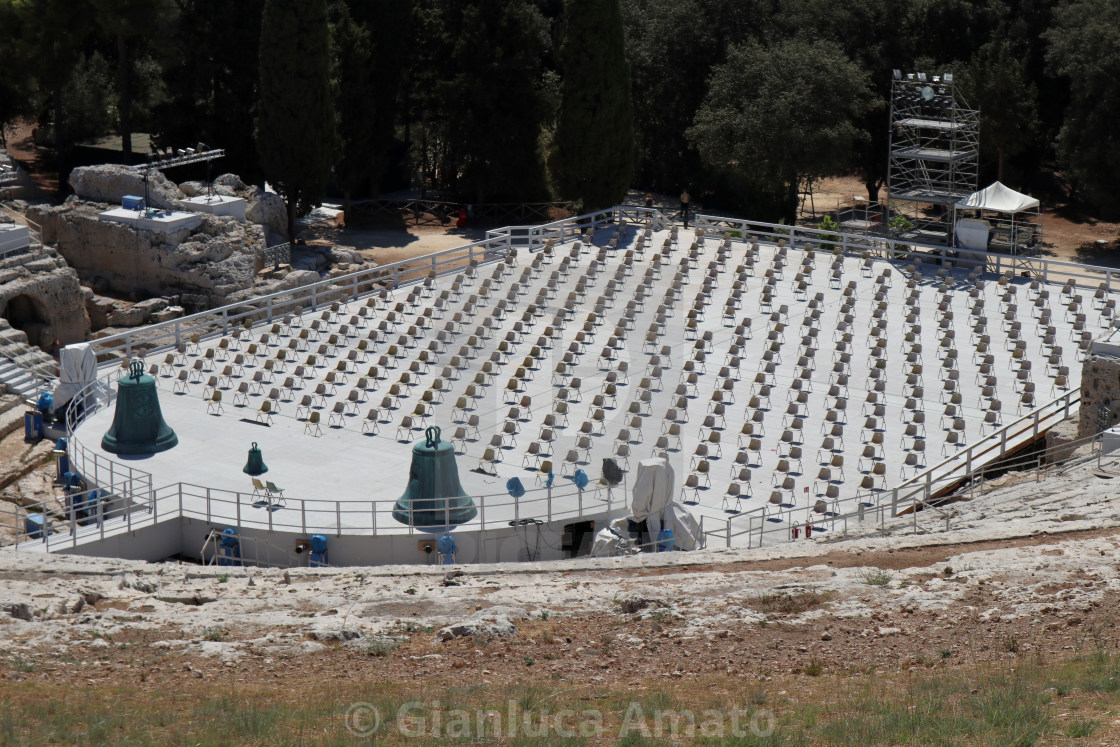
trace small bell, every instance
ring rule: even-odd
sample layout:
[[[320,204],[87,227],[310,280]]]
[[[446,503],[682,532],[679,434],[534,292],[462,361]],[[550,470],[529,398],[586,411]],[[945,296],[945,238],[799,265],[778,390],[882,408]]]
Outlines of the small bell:
[[[263,461],[262,453],[256,442],[252,442],[248,455],[247,462],[242,472],[252,476],[257,476],[263,474],[269,470]]]

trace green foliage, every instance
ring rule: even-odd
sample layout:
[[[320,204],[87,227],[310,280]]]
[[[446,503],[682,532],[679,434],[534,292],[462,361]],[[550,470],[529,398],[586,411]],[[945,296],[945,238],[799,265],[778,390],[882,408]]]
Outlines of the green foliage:
[[[405,52],[414,3],[394,0],[379,0],[354,5],[338,2],[331,4],[332,59],[339,151],[334,175],[347,203],[351,194],[368,186],[377,187],[388,165],[390,154],[395,144],[394,129],[397,112],[397,101],[406,58]]]
[[[700,167],[698,153],[684,140],[684,134],[703,99],[706,79],[712,65],[718,61],[717,35],[719,28],[702,21],[706,7],[698,0],[650,0],[639,2],[633,1],[622,3],[626,33],[626,52],[632,70],[636,153],[635,176],[648,188],[673,193],[697,180]]]
[[[836,220],[830,215],[825,215],[819,222],[817,226],[819,230],[832,232],[839,231],[839,226]],[[840,242],[840,235],[836,233],[827,233],[819,235],[819,239],[822,243],[822,248],[831,248],[831,245],[823,244],[823,242]]]
[[[447,122],[447,148],[454,160],[459,177],[456,192],[473,202],[542,201],[549,197],[540,145],[542,123],[548,108],[543,87],[541,48],[548,43],[547,26],[539,10],[531,2],[502,0],[476,0],[468,3],[456,3],[453,26],[458,29],[449,57],[456,76],[444,87],[446,111],[457,113]]]
[[[335,132],[330,81],[329,27],[325,0],[266,0],[261,24],[259,101],[256,129],[258,154],[264,175],[287,201],[289,234],[293,236],[297,211],[320,202],[324,195],[327,179],[335,157]]]
[[[563,39],[560,54],[562,76],[561,101],[552,169],[560,195],[565,199],[582,201],[584,210],[601,209],[621,202],[629,187],[633,164],[633,113],[629,64],[626,58],[619,0],[566,0]]]
[[[1057,144],[1059,154],[1069,166],[1069,175],[1083,194],[1111,217],[1120,215],[1120,184],[1115,177],[1120,171],[1120,139],[1116,135],[1120,118],[1120,88],[1115,83],[1120,77],[1120,5],[1113,0],[1064,0],[1054,11],[1054,25],[1043,35],[1049,44],[1047,59],[1054,71],[1070,80],[1070,102]]]
[[[861,580],[867,585],[883,587],[888,586],[894,577],[893,573],[879,569],[864,571],[861,575]]]
[[[768,46],[752,42],[729,49],[727,62],[713,70],[707,95],[688,134],[708,165],[736,174],[772,201],[781,216],[793,220],[796,209],[798,176],[831,174],[851,163],[853,144],[866,137],[855,121],[870,105],[872,96],[865,73],[851,61],[837,45],[828,42],[787,39]]]
[[[994,151],[998,163],[997,179],[1004,180],[1006,158],[1025,152],[1033,142],[1039,128],[1037,90],[1027,75],[1024,50],[1004,38],[983,44],[973,57],[967,70],[962,86],[971,105],[980,105],[981,116],[980,129],[982,155]]]
[[[247,183],[259,182],[262,170],[258,164],[254,120],[259,79],[258,66],[261,18],[264,0],[238,0],[237,4],[222,0],[179,0],[179,11],[171,22],[172,43],[161,47],[161,61],[168,99],[155,107],[150,122],[162,145],[182,146],[200,140],[212,146],[224,148],[227,155],[219,164],[219,168],[239,174]]]

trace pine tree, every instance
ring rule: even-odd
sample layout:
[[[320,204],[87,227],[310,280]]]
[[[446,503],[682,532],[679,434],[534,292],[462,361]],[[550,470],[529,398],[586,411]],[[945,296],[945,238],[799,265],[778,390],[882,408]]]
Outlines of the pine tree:
[[[594,210],[617,204],[623,199],[629,186],[634,161],[634,141],[630,70],[625,54],[621,13],[618,0],[568,0],[565,5],[564,29],[560,55],[563,78],[553,171],[561,196],[573,200],[582,200],[583,210]]]
[[[336,150],[330,74],[330,34],[325,0],[267,0],[262,17],[259,63],[260,83],[256,131],[258,153],[264,175],[287,202],[289,236],[294,237],[295,221],[299,210],[316,204],[322,199]]]

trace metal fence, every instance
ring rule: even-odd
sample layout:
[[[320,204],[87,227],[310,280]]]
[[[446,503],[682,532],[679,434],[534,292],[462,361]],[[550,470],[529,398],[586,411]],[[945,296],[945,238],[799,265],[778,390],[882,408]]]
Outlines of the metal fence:
[[[172,350],[193,336],[227,335],[230,329],[274,320],[336,301],[354,299],[381,288],[394,288],[459,271],[472,265],[500,261],[521,248],[528,251],[581,236],[586,231],[613,225],[625,232],[627,225],[643,225],[659,230],[669,225],[664,212],[642,206],[623,206],[540,225],[509,226],[489,232],[484,241],[355,273],[104,338],[91,342],[101,360]],[[883,520],[920,507],[937,509],[929,501],[974,476],[988,460],[1001,458],[1063,419],[1080,400],[1080,389],[1068,392],[891,489],[875,491],[871,510],[857,495],[855,512],[815,514],[813,506],[792,508],[768,505],[727,518],[724,526],[704,526],[705,538],[731,545],[734,538],[746,536],[750,547],[756,534],[760,541],[777,520],[791,524],[804,513],[806,520],[846,526],[849,519],[863,520],[871,512]],[[112,462],[71,439],[73,459],[86,478],[121,500],[121,509],[105,518],[150,523],[172,516],[186,516],[242,527],[244,506],[257,500],[255,495],[179,483],[154,488],[151,474]],[[1014,258],[907,242],[715,216],[696,215],[696,227],[707,232],[727,233],[743,240],[763,238],[845,253],[914,261],[979,265],[997,272],[1012,267]],[[389,502],[293,500],[281,518],[269,511],[266,520],[269,530],[375,534],[381,529],[406,530],[384,517],[394,509]],[[544,488],[512,501],[507,494],[474,497],[480,511],[479,529],[494,528],[494,511],[552,519],[603,513],[603,503],[576,492]],[[1070,278],[1079,285],[1095,279],[1111,289],[1113,270],[1040,259],[1040,279]],[[112,401],[94,384],[72,401],[66,415],[70,434],[83,418]],[[104,522],[81,529],[71,516],[68,521],[71,547],[84,535],[104,536]],[[613,510],[613,496],[607,491],[605,511]],[[124,372],[121,368],[107,377],[110,384]]]

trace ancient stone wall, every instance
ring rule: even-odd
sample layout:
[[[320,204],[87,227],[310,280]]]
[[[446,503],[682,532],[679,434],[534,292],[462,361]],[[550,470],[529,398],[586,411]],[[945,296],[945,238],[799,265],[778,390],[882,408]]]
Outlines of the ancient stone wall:
[[[90,322],[85,306],[88,290],[82,287],[77,273],[60,259],[45,253],[42,257],[26,264],[0,269],[0,314],[15,326],[28,334],[30,344],[52,352],[56,349],[55,340],[61,345],[84,341],[90,333]]]
[[[57,207],[34,207],[28,210],[29,218],[41,224],[44,243],[55,243],[59,251],[90,285],[100,292],[138,300],[156,296],[180,295],[196,310],[222,304],[235,292],[252,287],[261,264],[260,256],[264,241],[262,227],[227,217],[205,216],[199,229],[162,234],[135,230],[123,224],[100,221],[98,216],[107,206],[72,199]]]
[[[1120,358],[1104,355],[1090,355],[1083,363],[1082,372],[1080,412],[1078,430],[1078,438],[1087,437],[1120,422]],[[1107,413],[1101,408],[1109,408]]]

